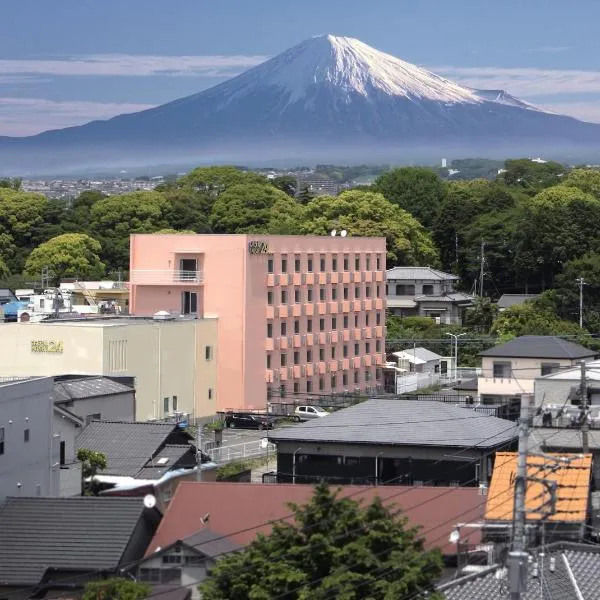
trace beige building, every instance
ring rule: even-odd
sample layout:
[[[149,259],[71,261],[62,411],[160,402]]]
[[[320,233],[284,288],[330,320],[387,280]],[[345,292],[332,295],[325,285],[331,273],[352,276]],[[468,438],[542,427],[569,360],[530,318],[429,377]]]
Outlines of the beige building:
[[[212,416],[216,411],[217,319],[113,317],[109,318],[90,317],[80,319],[22,323],[0,324],[0,377],[17,377],[67,374],[128,375],[136,378],[136,408],[135,415],[137,420],[162,419],[173,416],[177,413],[187,413],[192,417]]]

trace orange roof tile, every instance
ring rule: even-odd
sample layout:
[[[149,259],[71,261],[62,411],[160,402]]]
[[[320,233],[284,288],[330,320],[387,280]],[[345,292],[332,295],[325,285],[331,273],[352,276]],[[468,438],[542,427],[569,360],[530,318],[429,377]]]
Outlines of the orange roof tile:
[[[529,455],[527,462],[528,476],[557,482],[556,496],[557,494],[556,512],[546,518],[550,522],[578,522],[586,520],[590,488],[592,454],[548,454],[547,457],[568,458],[568,463],[558,463],[550,458]],[[497,452],[484,518],[489,521],[509,521],[513,519],[514,501],[514,488],[518,454],[514,452]],[[527,520],[538,520],[544,518],[550,508],[543,505],[551,499],[547,487],[540,483],[528,481],[526,491]]]

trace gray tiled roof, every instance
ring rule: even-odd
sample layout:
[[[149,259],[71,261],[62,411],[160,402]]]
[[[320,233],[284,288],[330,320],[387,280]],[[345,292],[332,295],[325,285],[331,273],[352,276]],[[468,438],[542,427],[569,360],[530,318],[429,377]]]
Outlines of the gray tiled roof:
[[[455,275],[443,272],[430,267],[396,267],[387,270],[387,280],[436,280],[440,281],[455,280],[460,279]]]
[[[532,300],[540,296],[538,294],[503,294],[497,302],[497,308],[508,308],[512,306],[519,305],[529,300]]]
[[[107,468],[101,473],[105,475],[128,476],[135,477],[151,458],[165,442],[176,426],[170,423],[103,421],[92,421],[76,439],[76,447],[102,452],[107,458]]]
[[[555,336],[540,336],[532,335],[518,337],[508,342],[481,352],[480,355],[486,357],[529,358],[577,359],[595,356],[597,352],[588,349],[580,345]]]
[[[118,566],[144,509],[141,498],[115,498],[77,497],[73,498],[9,497],[0,509],[0,585],[30,585],[39,583],[47,568],[70,570],[93,570],[112,569]]]
[[[136,474],[139,479],[160,479],[164,474],[170,470],[188,453],[191,457],[193,451],[191,445],[166,445],[152,460],[147,462],[145,466]],[[161,459],[168,459],[166,463],[160,465]]]
[[[82,378],[59,381],[55,382],[52,395],[55,402],[67,402],[73,400],[92,398],[133,392],[134,389],[122,383],[113,380],[107,377],[84,377]]]
[[[530,444],[534,447],[541,448],[545,447],[564,451],[575,450],[581,451],[582,445],[581,431],[577,428],[556,428],[534,427],[530,439]],[[590,449],[595,450],[600,449],[600,430],[591,428],[588,434],[589,445]]]
[[[537,574],[533,568],[536,558],[530,563],[526,594],[522,595],[524,600],[597,600],[600,588],[600,552],[598,548],[566,543],[548,545],[545,550],[544,568],[538,563]],[[478,574],[468,576],[443,585],[438,588],[446,600],[505,600],[508,596],[507,574],[505,569],[491,568]],[[555,558],[553,571],[550,570],[550,558]],[[570,577],[567,564],[573,575],[574,583]],[[531,554],[536,557],[538,552],[534,550]],[[581,595],[577,595],[576,585]]]
[[[231,552],[234,552],[242,549],[242,546],[235,543],[228,538],[209,529],[203,529],[181,540],[182,542],[211,558],[215,558]]]
[[[415,296],[415,300],[422,303],[427,301],[432,302],[445,302],[449,303],[458,302],[474,302],[474,296],[460,292],[453,292],[448,294],[440,295],[419,295]]]
[[[494,447],[517,437],[517,425],[496,417],[484,415],[470,409],[433,401],[419,401],[388,399],[372,399],[333,413],[323,418],[269,432],[268,437],[274,441],[336,442],[341,443],[428,446],[474,447],[485,448]]]

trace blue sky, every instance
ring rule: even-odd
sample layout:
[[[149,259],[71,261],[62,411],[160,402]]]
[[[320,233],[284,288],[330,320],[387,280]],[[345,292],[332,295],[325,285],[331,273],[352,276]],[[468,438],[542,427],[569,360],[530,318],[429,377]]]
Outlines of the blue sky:
[[[500,3],[471,0],[317,0],[53,0],[16,0],[3,2],[0,20],[0,135],[25,135],[145,108],[206,89],[309,37],[326,33],[355,37],[379,49],[425,67],[458,82],[482,88],[502,88],[532,103],[600,123],[600,43],[597,30],[600,19],[600,2],[580,0],[572,8],[562,0],[504,0]]]

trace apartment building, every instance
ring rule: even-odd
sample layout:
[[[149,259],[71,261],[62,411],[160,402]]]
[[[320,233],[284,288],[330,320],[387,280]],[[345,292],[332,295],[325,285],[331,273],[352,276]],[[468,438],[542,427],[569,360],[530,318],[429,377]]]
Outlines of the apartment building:
[[[136,315],[152,314],[159,310],[203,316],[218,316],[218,338],[220,357],[217,367],[218,405],[220,409],[265,408],[268,395],[304,397],[311,394],[334,394],[377,389],[381,384],[381,367],[384,362],[385,323],[385,238],[325,236],[202,235],[159,235],[137,234],[131,236],[130,270],[131,310]]]

